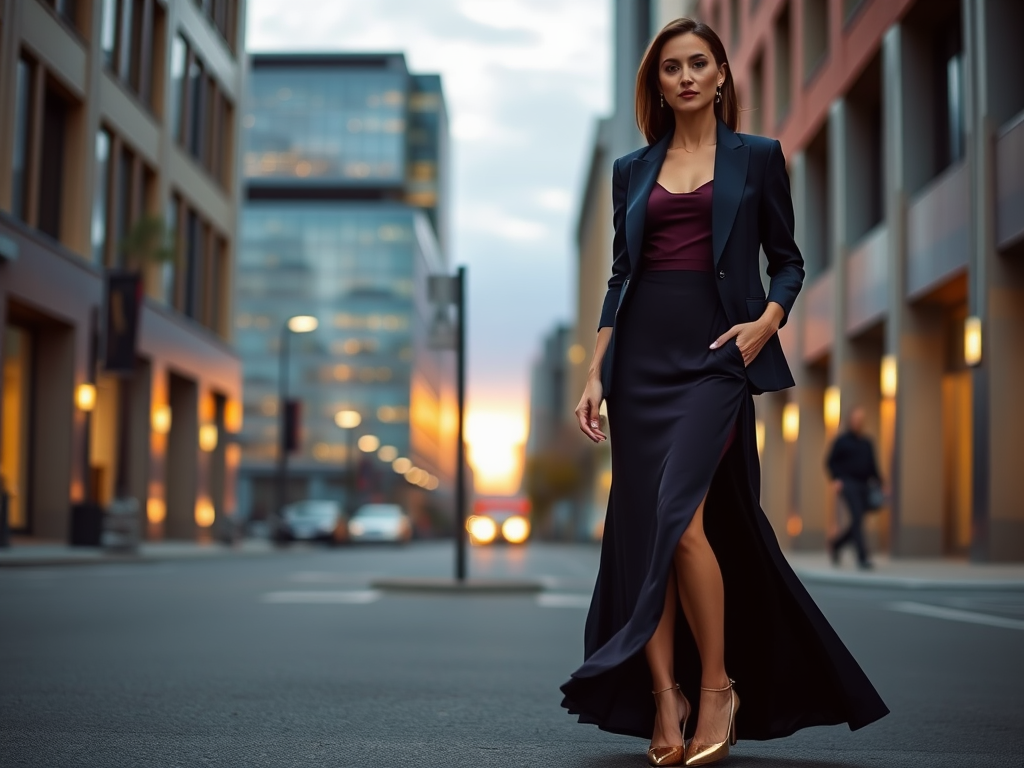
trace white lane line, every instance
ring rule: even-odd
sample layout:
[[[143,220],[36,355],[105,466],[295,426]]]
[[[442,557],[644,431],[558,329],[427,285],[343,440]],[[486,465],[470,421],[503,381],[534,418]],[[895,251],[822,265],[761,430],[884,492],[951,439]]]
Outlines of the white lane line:
[[[562,593],[541,593],[537,595],[536,602],[539,607],[554,608],[566,608],[589,609],[591,601],[591,596],[584,594]]]
[[[350,590],[346,591],[279,591],[267,593],[262,596],[262,601],[268,603],[313,604],[366,604],[374,602],[380,598],[380,592],[375,590]]]
[[[890,610],[934,618],[1020,630],[1024,630],[1024,621],[970,611],[913,602],[898,602],[887,605]]]

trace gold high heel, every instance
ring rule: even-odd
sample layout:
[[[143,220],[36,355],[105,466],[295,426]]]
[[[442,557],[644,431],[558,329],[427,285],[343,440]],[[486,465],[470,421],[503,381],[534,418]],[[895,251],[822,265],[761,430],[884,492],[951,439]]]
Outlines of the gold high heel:
[[[685,758],[685,734],[686,724],[691,711],[691,707],[684,694],[683,699],[686,706],[685,714],[680,722],[681,731],[684,740],[684,744],[680,746],[654,747],[649,748],[647,755],[649,766],[677,766],[684,765]],[[681,691],[679,684],[659,691],[651,691],[655,696],[668,691]]]
[[[686,750],[685,765],[690,766],[706,765],[717,762],[728,756],[730,745],[735,745],[736,739],[735,717],[739,706],[739,699],[734,690],[735,681],[730,678],[728,686],[721,688],[701,688],[702,691],[721,692],[728,690],[730,694],[730,713],[729,728],[724,741],[716,744],[699,744],[692,740]]]

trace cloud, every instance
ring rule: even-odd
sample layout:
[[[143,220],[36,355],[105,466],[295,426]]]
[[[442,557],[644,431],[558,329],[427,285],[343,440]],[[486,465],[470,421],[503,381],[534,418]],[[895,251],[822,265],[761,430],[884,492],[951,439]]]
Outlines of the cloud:
[[[537,202],[542,208],[559,213],[567,213],[572,210],[573,198],[572,194],[568,189],[560,188],[548,188],[540,191],[537,196]]]
[[[542,223],[513,215],[492,204],[480,204],[470,207],[466,207],[459,211],[455,221],[468,231],[475,231],[517,242],[544,240],[548,233],[547,227]]]

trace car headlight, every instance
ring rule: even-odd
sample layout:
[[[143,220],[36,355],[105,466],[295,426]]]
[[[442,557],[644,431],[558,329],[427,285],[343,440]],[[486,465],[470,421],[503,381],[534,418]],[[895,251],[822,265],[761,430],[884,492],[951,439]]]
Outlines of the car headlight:
[[[365,531],[365,525],[357,521],[356,521],[354,522],[350,522],[348,527],[350,533],[357,535],[362,535]]]
[[[472,516],[467,521],[466,526],[473,542],[479,544],[490,544],[496,537],[498,530],[496,523],[490,518],[485,516]]]
[[[530,522],[525,518],[518,515],[513,515],[504,521],[501,528],[502,535],[507,542],[517,544],[523,543],[529,536],[530,532]]]

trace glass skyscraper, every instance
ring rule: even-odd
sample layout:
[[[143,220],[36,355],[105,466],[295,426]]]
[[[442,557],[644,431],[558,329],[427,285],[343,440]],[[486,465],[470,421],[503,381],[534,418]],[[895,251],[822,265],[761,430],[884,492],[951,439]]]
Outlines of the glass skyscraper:
[[[265,55],[253,56],[245,123],[246,199],[242,215],[235,311],[236,344],[243,360],[245,382],[240,501],[254,519],[265,518],[275,503],[274,483],[278,444],[279,353],[286,320],[295,315],[314,315],[320,323],[314,332],[290,336],[289,395],[301,401],[300,443],[290,459],[288,498],[331,498],[353,505],[374,499],[403,502],[422,531],[442,528],[456,459],[452,353],[430,350],[425,341],[432,313],[425,296],[428,275],[448,271],[444,243],[447,123],[439,76],[409,74],[403,55]],[[350,410],[360,415],[358,428],[340,427],[336,415]]]

